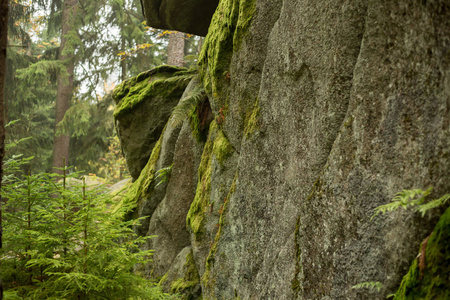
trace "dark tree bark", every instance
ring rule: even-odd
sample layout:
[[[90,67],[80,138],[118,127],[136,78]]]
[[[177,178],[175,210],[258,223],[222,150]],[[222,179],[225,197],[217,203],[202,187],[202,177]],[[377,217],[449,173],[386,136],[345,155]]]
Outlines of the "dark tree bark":
[[[3,172],[3,160],[5,153],[5,147],[4,143],[5,139],[4,106],[4,94],[5,86],[4,86],[6,74],[6,63],[7,41],[8,9],[8,0],[0,0],[0,66],[0,189],[1,187],[2,178]],[[1,208],[2,200],[0,194],[0,250],[2,247],[2,223]]]
[[[177,66],[181,67],[184,66],[184,62],[183,58],[184,56],[185,34],[181,32],[174,32],[169,35],[169,39],[167,51],[168,55],[167,64],[170,65]]]
[[[70,105],[73,92],[74,55],[73,53],[67,53],[67,46],[68,40],[67,35],[72,29],[74,16],[77,8],[78,0],[65,0],[64,3],[62,13],[62,21],[61,42],[59,59],[64,62],[66,66],[66,70],[68,74],[68,78],[62,78],[60,75],[58,79],[56,105],[55,124],[57,125],[63,118]],[[62,174],[61,170],[54,169],[63,167],[63,157],[68,165],[69,157],[69,147],[70,137],[67,135],[57,135],[55,127],[55,134],[53,146],[53,162],[52,164],[54,173]]]
[[[0,0],[0,190],[1,188],[2,179],[3,171],[3,160],[5,153],[5,147],[4,142],[5,142],[4,103],[4,85],[6,74],[6,62],[7,40],[8,9],[8,0]],[[2,198],[0,193],[0,250],[2,247],[2,236],[3,232],[2,225]],[[3,299],[3,291],[2,284],[0,278],[0,299]]]

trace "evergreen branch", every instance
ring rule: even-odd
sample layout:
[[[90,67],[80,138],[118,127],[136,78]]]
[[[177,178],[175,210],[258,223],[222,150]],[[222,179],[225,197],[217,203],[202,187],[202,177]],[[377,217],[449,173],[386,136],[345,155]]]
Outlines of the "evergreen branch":
[[[59,74],[63,78],[67,78],[68,74],[63,62],[58,60],[42,60],[33,64],[26,68],[17,70],[17,77],[20,79],[25,80],[29,82],[33,82],[43,76],[48,76],[52,74]]]

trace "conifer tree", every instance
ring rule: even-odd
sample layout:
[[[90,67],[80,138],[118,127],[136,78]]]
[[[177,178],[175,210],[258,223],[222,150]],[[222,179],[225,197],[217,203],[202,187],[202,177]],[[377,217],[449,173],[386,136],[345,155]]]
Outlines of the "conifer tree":
[[[66,66],[67,79],[59,75],[56,102],[55,124],[58,125],[58,123],[62,121],[66,112],[69,108],[73,92],[74,60],[74,46],[70,38],[71,35],[76,35],[76,29],[73,28],[74,21],[77,12],[78,0],[64,0],[62,11],[61,26],[61,41],[59,58]],[[55,130],[55,134],[53,146],[53,160],[52,167],[56,173],[61,173],[61,171],[57,169],[62,167],[63,158],[69,159],[69,149],[70,135],[58,135]]]

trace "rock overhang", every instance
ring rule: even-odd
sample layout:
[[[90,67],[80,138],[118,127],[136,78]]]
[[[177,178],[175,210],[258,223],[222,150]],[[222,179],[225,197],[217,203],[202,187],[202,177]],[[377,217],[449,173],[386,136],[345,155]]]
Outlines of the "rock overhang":
[[[144,15],[147,21],[147,25],[155,28],[162,29],[176,30],[201,36],[206,36],[213,15],[218,5],[219,0],[141,0]]]

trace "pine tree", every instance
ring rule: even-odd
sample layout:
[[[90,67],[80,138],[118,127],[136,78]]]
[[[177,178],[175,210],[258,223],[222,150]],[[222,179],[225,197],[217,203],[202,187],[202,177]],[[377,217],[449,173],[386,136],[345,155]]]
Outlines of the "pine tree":
[[[74,62],[74,51],[75,46],[70,39],[72,35],[77,35],[76,30],[73,26],[77,11],[78,0],[64,0],[62,12],[61,27],[61,42],[59,58],[66,65],[67,79],[59,75],[56,102],[55,125],[62,121],[66,112],[69,108],[73,92]],[[69,149],[70,135],[58,135],[56,130],[53,145],[53,160],[52,167],[57,174],[62,172],[57,169],[65,166],[60,165],[65,157],[67,162],[69,159]]]

